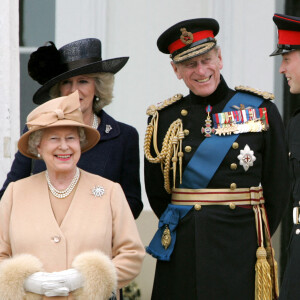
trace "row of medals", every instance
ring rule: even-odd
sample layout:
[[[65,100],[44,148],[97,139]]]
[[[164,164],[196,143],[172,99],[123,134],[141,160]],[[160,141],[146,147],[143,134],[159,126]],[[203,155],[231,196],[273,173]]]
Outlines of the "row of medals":
[[[259,118],[247,121],[247,122],[238,124],[234,122],[230,123],[217,124],[217,128],[213,128],[212,125],[212,121],[210,117],[210,116],[209,112],[205,121],[205,127],[201,127],[201,131],[205,136],[206,137],[211,137],[212,133],[220,136],[223,135],[239,134],[249,132],[259,132],[268,130],[269,125],[267,123],[265,119],[263,119],[263,120]]]

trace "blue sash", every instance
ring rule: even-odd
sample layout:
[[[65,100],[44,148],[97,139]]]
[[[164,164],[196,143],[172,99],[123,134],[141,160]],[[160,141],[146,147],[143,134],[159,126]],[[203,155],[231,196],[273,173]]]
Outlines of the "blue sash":
[[[238,138],[238,134],[224,136],[212,135],[210,138],[206,138],[199,146],[192,158],[189,162],[183,174],[183,179],[180,188],[201,189],[206,188],[212,178],[219,167],[234,141]],[[170,258],[173,251],[176,239],[176,228],[179,222],[189,211],[194,206],[177,205],[169,204],[159,221],[159,228],[146,250],[150,254],[157,259],[165,261],[170,261]],[[232,97],[223,110],[225,112],[236,110],[231,106],[240,106],[241,103],[246,107],[250,106],[257,108],[262,104],[263,99],[259,97],[245,93],[238,92]],[[165,250],[161,243],[161,236],[167,224],[171,233],[171,245]]]

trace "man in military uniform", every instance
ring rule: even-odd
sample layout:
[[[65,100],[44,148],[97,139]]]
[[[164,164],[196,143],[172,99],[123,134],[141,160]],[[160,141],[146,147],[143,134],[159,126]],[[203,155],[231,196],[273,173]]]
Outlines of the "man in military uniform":
[[[148,110],[149,120],[145,138],[145,180],[146,190],[151,207],[160,220],[158,230],[147,249],[157,260],[156,271],[152,295],[152,300],[229,299],[275,299],[277,290],[275,283],[275,264],[270,243],[270,237],[275,231],[280,221],[286,205],[288,188],[288,156],[284,141],[284,130],[280,115],[276,107],[271,101],[271,94],[240,86],[234,90],[230,89],[220,73],[223,66],[221,52],[215,38],[219,30],[219,23],[213,19],[199,18],[180,22],[169,28],[158,38],[157,45],[160,51],[170,55],[173,69],[178,78],[184,81],[189,90],[188,96],[177,95],[156,105],[150,106]]]
[[[289,122],[287,129],[287,137],[289,150],[290,166],[290,171],[292,184],[293,210],[293,221],[294,225],[291,234],[291,238],[289,246],[288,260],[283,279],[280,295],[280,300],[287,299],[293,300],[300,299],[300,221],[299,217],[300,205],[300,110],[297,110]],[[277,49],[270,55],[282,55],[282,61],[279,72],[285,75],[289,86],[291,94],[300,94],[300,18],[281,14],[275,14],[273,19],[278,29],[278,44]]]

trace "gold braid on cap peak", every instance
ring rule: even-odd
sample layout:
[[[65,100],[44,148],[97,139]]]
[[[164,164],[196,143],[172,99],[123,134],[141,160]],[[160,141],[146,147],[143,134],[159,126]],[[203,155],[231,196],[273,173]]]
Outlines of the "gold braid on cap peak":
[[[166,191],[171,195],[172,189],[170,185],[170,180],[169,175],[171,168],[173,171],[173,188],[175,188],[176,180],[176,173],[177,163],[179,159],[179,164],[180,184],[182,181],[182,159],[183,155],[182,148],[182,141],[184,137],[183,127],[182,120],[180,119],[175,120],[170,126],[163,140],[162,147],[161,151],[159,151],[157,143],[158,125],[159,115],[158,111],[174,103],[184,97],[180,94],[176,94],[175,96],[164,101],[160,104],[150,106],[147,110],[147,114],[152,117],[152,118],[147,127],[145,135],[144,146],[144,151],[146,159],[151,163],[160,163],[164,177],[164,186]],[[153,143],[153,147],[157,157],[152,157],[150,149],[152,141]],[[172,167],[170,166],[172,161]]]
[[[236,86],[235,89],[236,91],[247,92],[254,95],[259,96],[266,100],[273,100],[275,97],[273,93],[270,93],[265,91],[257,90],[257,89],[246,86],[239,85],[241,86]]]
[[[186,60],[205,53],[212,49],[216,44],[216,42],[206,42],[208,43],[201,44],[193,47],[187,50],[180,53],[173,57],[171,54],[171,57],[175,63],[178,63],[184,60]]]

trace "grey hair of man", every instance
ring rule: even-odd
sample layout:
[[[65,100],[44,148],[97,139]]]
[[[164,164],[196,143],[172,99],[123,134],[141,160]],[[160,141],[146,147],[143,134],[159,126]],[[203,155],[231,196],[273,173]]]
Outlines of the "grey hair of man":
[[[86,76],[94,79],[95,83],[95,96],[93,102],[93,111],[97,114],[104,106],[109,105],[112,101],[113,96],[114,78],[114,74],[110,73],[92,73],[90,74],[85,74],[82,76]],[[55,85],[50,89],[49,94],[51,98],[51,99],[56,98],[61,96],[60,93],[60,86],[61,82]],[[100,101],[96,101],[96,97],[98,97]]]
[[[32,153],[34,156],[38,157],[38,152],[37,147],[40,145],[44,130],[42,129],[35,131],[30,134],[28,140],[28,152]],[[87,142],[85,133],[84,128],[80,127],[78,127],[78,131],[80,144],[81,149],[86,143]]]

